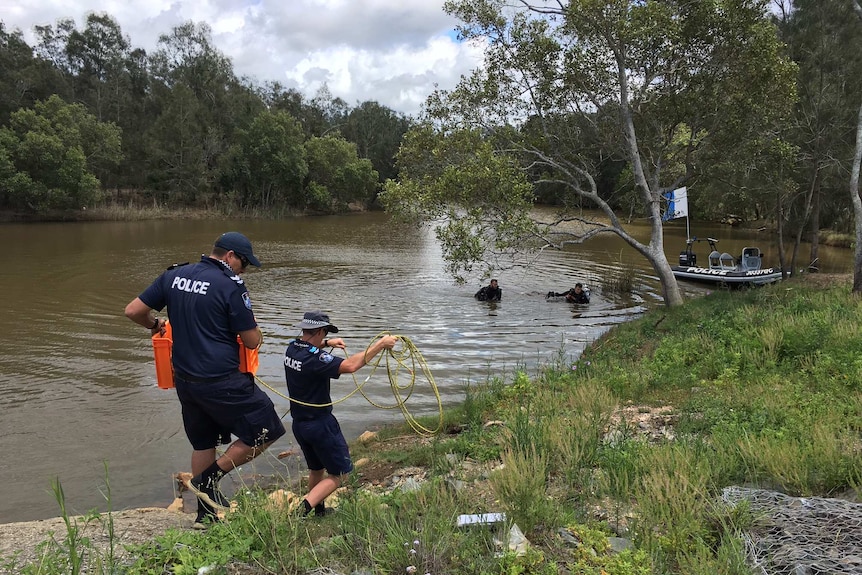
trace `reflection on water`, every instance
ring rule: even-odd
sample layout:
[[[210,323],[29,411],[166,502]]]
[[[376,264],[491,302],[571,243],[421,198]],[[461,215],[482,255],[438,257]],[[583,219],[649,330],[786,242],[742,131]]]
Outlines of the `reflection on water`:
[[[249,235],[264,266],[245,275],[265,338],[258,376],[275,389],[285,392],[282,353],[304,311],[319,308],[328,312],[353,353],[360,350],[383,330],[411,338],[426,359],[446,406],[461,401],[465,385],[519,366],[533,371],[539,363],[561,354],[570,362],[607,329],[661,303],[657,280],[642,258],[615,237],[604,237],[570,249],[544,252],[531,268],[497,272],[503,292],[502,302],[478,302],[472,297],[481,280],[457,287],[445,274],[439,251],[430,232],[396,226],[383,213],[270,221],[209,221],[0,225],[1,245],[19,246],[0,279],[3,290],[16,296],[14,305],[0,317],[4,335],[0,367],[0,447],[12,460],[0,469],[0,482],[13,497],[0,498],[0,523],[58,515],[50,489],[51,478],[61,479],[70,507],[77,512],[108,507],[101,490],[107,463],[114,509],[170,503],[174,495],[171,473],[189,468],[190,449],[183,433],[175,393],[156,388],[149,333],[123,317],[124,306],[172,262],[196,261],[222,231],[237,229]],[[400,412],[374,409],[358,394],[335,407],[348,439],[366,429],[401,417]],[[276,460],[275,453],[295,447],[290,433],[265,455],[230,478],[234,483],[255,473],[297,473],[296,459]],[[745,245],[756,245],[765,251],[764,263],[774,262],[775,247],[743,231],[698,229],[699,233],[720,236],[722,249],[736,254]],[[565,291],[579,281],[592,289],[591,304],[581,306],[544,298],[548,291]],[[603,283],[619,274],[622,266],[634,268],[634,289],[624,294],[604,292]],[[429,389],[416,389],[408,404],[415,415],[434,413],[436,402]],[[363,388],[376,402],[393,403],[387,378],[377,375]],[[668,257],[673,262],[684,247],[685,229],[671,226],[667,231]],[[850,271],[852,255],[845,250],[831,270],[830,252],[821,248],[825,271]],[[333,384],[333,399],[349,394],[354,384],[350,377]],[[288,400],[270,392],[280,414],[288,412]],[[684,293],[695,296],[708,291],[700,285],[683,285]]]

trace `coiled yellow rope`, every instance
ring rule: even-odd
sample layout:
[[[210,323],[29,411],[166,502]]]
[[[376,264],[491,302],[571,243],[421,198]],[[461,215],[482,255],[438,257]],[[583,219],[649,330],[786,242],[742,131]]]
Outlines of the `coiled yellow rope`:
[[[406,336],[390,334],[390,332],[382,332],[373,338],[366,348],[366,352],[379,339],[388,335],[394,335],[399,343],[392,349],[383,349],[372,362],[366,362],[372,369],[360,384],[355,373],[351,374],[356,388],[341,399],[325,404],[310,404],[292,398],[280,392],[255,375],[255,380],[274,393],[290,401],[311,407],[326,407],[343,402],[358,392],[372,405],[380,409],[400,409],[407,423],[419,435],[430,436],[440,432],[443,424],[443,410],[440,394],[426,361],[413,342]],[[430,429],[420,424],[407,407],[407,402],[412,395],[420,375],[427,381],[437,402],[437,427]],[[392,392],[396,400],[393,405],[385,405],[377,403],[370,398],[363,389],[385,360],[385,368]],[[403,379],[405,371],[408,377],[405,383],[399,383],[399,378]]]

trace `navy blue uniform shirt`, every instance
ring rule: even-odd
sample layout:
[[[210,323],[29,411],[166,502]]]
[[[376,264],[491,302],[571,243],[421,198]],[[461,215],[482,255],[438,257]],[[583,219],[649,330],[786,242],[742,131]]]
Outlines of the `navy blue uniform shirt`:
[[[221,378],[239,370],[239,347],[236,335],[242,331],[253,329],[257,326],[248,292],[243,280],[221,261],[203,255],[199,263],[170,268],[152,283],[139,297],[150,308],[161,311],[166,305],[173,335],[172,361],[175,371],[180,374],[200,378]]]
[[[291,398],[307,403],[318,404],[331,404],[330,387],[330,379],[339,378],[339,369],[344,358],[334,356],[302,340],[292,340],[285,351],[285,375],[289,394]],[[290,412],[294,420],[304,421],[322,417],[332,412],[332,406],[317,408],[305,406],[291,401]]]

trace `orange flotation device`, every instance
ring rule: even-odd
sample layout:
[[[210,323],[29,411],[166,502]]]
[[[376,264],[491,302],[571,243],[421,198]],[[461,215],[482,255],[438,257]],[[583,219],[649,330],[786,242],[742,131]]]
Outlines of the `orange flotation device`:
[[[152,336],[152,341],[158,387],[162,389],[170,389],[174,388],[173,368],[171,359],[172,347],[172,330],[169,320],[164,323],[165,331],[163,335],[159,332]],[[239,347],[239,372],[256,374],[259,364],[258,349],[250,349],[245,346],[239,336],[237,336]]]

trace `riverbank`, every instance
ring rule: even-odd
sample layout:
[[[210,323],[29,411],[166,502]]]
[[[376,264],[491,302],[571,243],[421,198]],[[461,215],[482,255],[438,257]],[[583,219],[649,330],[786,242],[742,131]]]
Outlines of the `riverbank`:
[[[205,220],[218,218],[253,219],[275,219],[287,217],[295,217],[315,214],[293,210],[275,212],[271,210],[240,210],[220,207],[204,208],[168,207],[155,202],[150,206],[114,203],[77,210],[57,212],[37,216],[33,215],[6,211],[0,211],[0,224],[16,222],[20,223],[94,221],[136,221],[162,219],[167,220]],[[855,235],[825,229],[819,231],[819,242],[825,246],[852,248],[855,241]],[[770,226],[766,221],[733,223],[751,230],[764,230]],[[367,207],[357,204],[350,204],[348,212],[367,211]]]
[[[89,208],[85,207],[78,210],[57,211],[38,215],[14,212],[0,211],[0,223],[26,223],[71,222],[123,221],[165,220],[208,220],[225,218],[244,219],[268,219],[304,215],[296,212],[265,212],[258,210],[248,212],[234,209],[169,207],[155,203],[149,206],[137,206],[129,204],[112,204]]]
[[[842,526],[842,514],[860,513],[858,486],[862,477],[862,389],[856,361],[862,345],[862,311],[850,289],[852,277],[814,274],[752,290],[714,293],[674,309],[657,308],[638,320],[615,327],[587,349],[573,365],[563,355],[536,373],[494,374],[488,381],[471,387],[463,405],[446,413],[443,433],[432,439],[420,438],[401,428],[386,428],[372,441],[351,446],[358,467],[353,484],[340,495],[336,513],[304,522],[269,501],[269,493],[240,493],[232,518],[206,532],[173,529],[136,549],[130,573],[169,569],[188,573],[208,565],[221,565],[227,573],[302,572],[325,568],[338,574],[362,570],[431,573],[606,573],[616,575],[659,573],[739,575],[748,571],[743,535],[755,543],[769,532],[769,512],[751,513],[758,502],[733,499],[743,493],[781,493],[793,506],[778,513],[797,521],[778,528],[789,535],[772,549],[779,555],[792,549],[820,566],[862,555],[862,539],[843,530],[830,543],[809,532],[796,497],[816,498],[831,511],[829,525],[817,524],[819,530]],[[480,513],[505,513],[528,543],[502,556],[495,555],[499,531],[458,527],[455,517]],[[790,555],[764,558],[779,566]]]
[[[55,211],[38,215],[18,212],[0,211],[0,223],[20,223],[106,221],[180,220],[207,220],[228,218],[235,219],[253,219],[264,220],[313,215],[322,215],[317,212],[284,209],[274,210],[261,208],[242,210],[232,206],[194,207],[171,207],[157,202],[147,205],[138,205],[130,203],[112,203],[73,210]],[[347,213],[368,211],[367,207],[358,203],[348,204]]]
[[[846,233],[828,229],[821,229],[818,234],[818,241],[820,245],[834,247],[852,249],[855,242],[855,235],[851,233]],[[754,221],[752,222],[742,222],[734,225],[747,229],[761,231],[769,231],[775,235],[774,224],[764,221]],[[803,241],[810,240],[810,234],[806,234],[803,238]],[[727,223],[723,221],[720,223]]]

